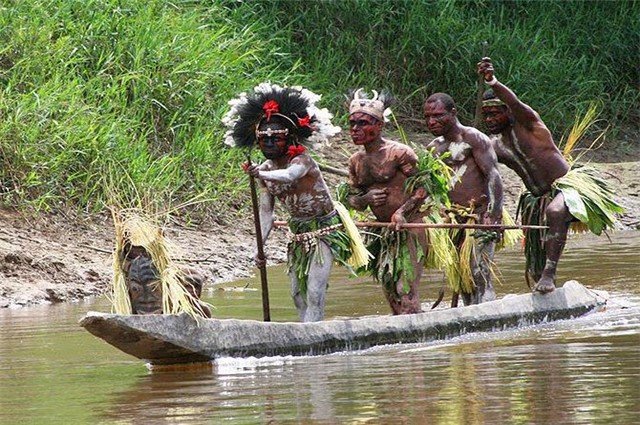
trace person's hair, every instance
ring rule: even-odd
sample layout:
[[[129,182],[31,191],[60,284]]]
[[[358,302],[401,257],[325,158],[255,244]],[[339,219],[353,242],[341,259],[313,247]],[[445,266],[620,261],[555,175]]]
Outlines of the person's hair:
[[[449,112],[450,111],[455,108],[455,103],[452,97],[445,93],[436,93],[429,96],[425,102],[425,105],[437,102],[441,102]]]
[[[482,100],[488,100],[492,99],[497,98],[496,94],[494,93],[493,89],[488,89],[483,93]]]
[[[492,89],[488,89],[483,93],[482,100],[482,106],[484,107],[497,106],[507,108],[507,106],[495,93]]]

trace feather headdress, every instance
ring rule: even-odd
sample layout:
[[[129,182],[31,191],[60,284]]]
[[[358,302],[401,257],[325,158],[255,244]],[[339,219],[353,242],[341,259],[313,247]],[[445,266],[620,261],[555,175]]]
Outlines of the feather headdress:
[[[256,142],[257,130],[261,123],[275,120],[282,124],[289,130],[289,134],[293,136],[300,142],[323,142],[340,131],[340,127],[334,126],[331,122],[332,114],[325,108],[320,109],[316,105],[321,96],[299,86],[285,87],[269,83],[262,83],[253,89],[251,93],[241,93],[238,97],[228,102],[231,108],[221,120],[229,130],[225,133],[225,144],[235,147],[250,147]]]

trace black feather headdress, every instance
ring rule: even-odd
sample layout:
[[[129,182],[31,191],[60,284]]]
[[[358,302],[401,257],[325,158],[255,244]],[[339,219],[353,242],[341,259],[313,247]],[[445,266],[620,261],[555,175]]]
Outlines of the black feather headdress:
[[[338,133],[341,129],[332,125],[331,120],[332,116],[326,108],[320,109],[316,107],[316,103],[321,97],[302,87],[282,87],[278,85],[267,83],[262,83],[254,88],[250,94],[243,93],[237,98],[229,102],[231,109],[223,118],[223,122],[229,129],[225,135],[225,143],[231,146],[240,147],[252,147],[256,140],[256,131],[261,123],[275,121],[284,125],[299,142],[316,142],[325,141],[330,137]]]

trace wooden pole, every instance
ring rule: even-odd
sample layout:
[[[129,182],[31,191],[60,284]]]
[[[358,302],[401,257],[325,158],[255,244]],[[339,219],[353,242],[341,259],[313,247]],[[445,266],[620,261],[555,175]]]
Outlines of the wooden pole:
[[[478,90],[476,102],[475,117],[474,115],[473,127],[478,129],[481,121],[482,113],[482,100],[484,89],[484,76],[479,75],[478,80]],[[488,53],[488,42],[483,40],[482,45],[482,58],[486,57]]]
[[[270,321],[270,312],[268,288],[266,264],[265,263],[264,246],[263,242],[259,208],[255,179],[251,176],[249,176],[254,219],[257,248],[257,254],[260,264],[258,268],[260,272],[262,295],[263,319],[266,323]],[[250,153],[247,153],[247,160],[250,165],[251,163]]]
[[[341,176],[348,177],[349,173],[345,170],[344,170],[334,167],[327,165],[322,164],[318,164],[319,168],[321,171],[330,173],[335,174]]]
[[[434,228],[457,229],[476,229],[499,230],[526,229],[548,229],[548,226],[532,225],[513,225],[491,224],[468,224],[446,223],[406,223],[401,225],[401,228]],[[395,223],[381,222],[355,222],[356,227],[387,227],[391,228],[395,227]],[[274,226],[286,226],[288,222],[284,221],[274,221]]]

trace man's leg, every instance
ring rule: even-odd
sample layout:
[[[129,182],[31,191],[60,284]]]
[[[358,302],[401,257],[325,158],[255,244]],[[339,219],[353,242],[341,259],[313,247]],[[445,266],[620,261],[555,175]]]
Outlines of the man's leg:
[[[473,295],[473,304],[478,304],[496,299],[496,295],[492,281],[491,264],[494,258],[496,241],[480,242],[474,241],[474,254],[471,259],[471,265],[472,274],[475,286],[475,291]]]
[[[289,273],[290,283],[290,292],[295,306],[297,310],[300,321],[304,321],[304,317],[306,313],[306,303],[300,291],[298,280],[295,274],[295,270]]]
[[[546,222],[549,227],[547,231],[544,243],[546,252],[546,262],[540,278],[534,288],[534,291],[545,293],[551,292],[555,289],[556,273],[557,265],[565,245],[570,224],[572,217],[565,204],[563,193],[558,193],[548,206],[545,212],[546,216]]]
[[[302,320],[306,322],[321,321],[324,317],[324,311],[325,295],[333,263],[333,257],[329,246],[323,242],[319,242],[318,246],[320,258],[324,259],[320,262],[313,261],[310,268],[307,287],[306,312]]]
[[[400,298],[399,309],[399,314],[413,314],[422,312],[419,294],[419,285],[424,267],[422,261],[418,261],[416,243],[421,244],[425,257],[427,254],[427,246],[426,235],[424,231],[417,232],[411,232],[408,236],[407,241],[411,262],[413,266],[414,276],[413,280],[409,284],[409,293],[405,293],[404,289],[404,285],[402,277],[396,284],[396,291]]]

